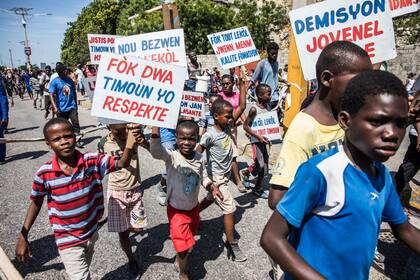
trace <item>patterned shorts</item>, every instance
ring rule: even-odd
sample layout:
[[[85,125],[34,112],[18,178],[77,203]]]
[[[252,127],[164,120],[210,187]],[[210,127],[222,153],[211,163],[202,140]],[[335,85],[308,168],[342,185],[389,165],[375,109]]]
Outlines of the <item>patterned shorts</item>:
[[[132,229],[142,229],[146,227],[148,222],[147,217],[143,203],[142,196],[143,198],[143,192],[139,187],[132,190],[116,190],[108,189],[108,232],[123,232]]]

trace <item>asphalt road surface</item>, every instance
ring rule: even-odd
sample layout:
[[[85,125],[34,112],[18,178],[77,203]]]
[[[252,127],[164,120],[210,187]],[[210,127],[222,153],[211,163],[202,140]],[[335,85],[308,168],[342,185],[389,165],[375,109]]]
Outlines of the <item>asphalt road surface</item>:
[[[64,267],[61,263],[48,220],[46,202],[44,204],[39,216],[29,234],[33,255],[28,264],[18,264],[14,259],[14,251],[17,234],[20,230],[29,204],[29,196],[34,175],[37,170],[42,164],[50,159],[52,154],[44,142],[18,143],[8,144],[6,163],[0,166],[0,244],[22,275],[28,279],[66,279]],[[237,236],[240,240],[240,245],[248,260],[242,263],[236,263],[228,260],[224,247],[223,222],[221,210],[213,205],[201,214],[201,221],[196,244],[192,253],[191,274],[192,279],[271,279],[269,272],[271,268],[267,257],[259,244],[259,239],[264,226],[271,213],[266,200],[258,199],[252,194],[240,194],[232,183],[231,191],[235,198],[238,208],[235,216]],[[158,204],[156,199],[157,191],[155,186],[159,181],[161,172],[164,166],[162,162],[151,158],[147,151],[142,150],[141,161],[141,173],[144,191],[144,201],[149,221],[149,227],[142,233],[131,237],[133,249],[142,267],[141,279],[178,279],[173,265],[175,253],[170,240],[166,209]],[[120,248],[117,233],[108,233],[106,225],[99,230],[100,239],[96,244],[91,270],[92,279],[136,279],[129,273],[125,255]],[[10,112],[10,133],[5,136],[11,138],[41,137],[44,123],[44,111],[32,109],[32,102],[27,99],[23,101],[17,100]],[[85,147],[81,151],[96,151],[96,145],[101,136],[107,134],[106,129],[84,136],[83,143]],[[79,118],[83,130],[97,126],[96,119],[90,116],[90,112],[84,109],[79,109]],[[405,152],[402,148],[395,160],[391,160],[391,168],[395,169]],[[244,167],[246,162],[251,160],[247,157],[239,157],[240,166]],[[376,279],[388,279],[374,272],[372,276]],[[203,190],[200,196],[204,196]]]

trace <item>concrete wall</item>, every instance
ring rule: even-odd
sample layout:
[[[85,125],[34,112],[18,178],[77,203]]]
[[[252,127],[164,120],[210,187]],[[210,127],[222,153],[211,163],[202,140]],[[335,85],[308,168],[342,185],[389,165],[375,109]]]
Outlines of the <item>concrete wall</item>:
[[[420,44],[416,45],[412,45],[402,46],[396,49],[398,54],[396,58],[392,60],[388,61],[388,70],[396,75],[405,82],[408,73],[411,72],[418,74],[420,74]],[[198,61],[202,63],[204,69],[212,69],[213,67],[217,67],[221,69],[219,64],[215,55],[198,55]],[[281,68],[287,63],[288,57],[288,49],[284,50],[279,50],[278,61]],[[222,71],[222,74],[229,72],[227,71]]]

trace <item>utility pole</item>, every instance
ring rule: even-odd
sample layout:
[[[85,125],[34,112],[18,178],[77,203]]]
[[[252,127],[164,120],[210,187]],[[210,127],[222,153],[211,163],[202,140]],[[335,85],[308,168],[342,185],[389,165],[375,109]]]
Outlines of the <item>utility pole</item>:
[[[12,11],[17,15],[23,16],[22,17],[22,24],[24,29],[25,41],[24,45],[25,49],[24,48],[27,60],[27,67],[29,71],[31,67],[30,60],[31,51],[29,47],[27,31],[26,26],[26,18],[24,17],[28,16],[28,12],[33,9],[31,8],[13,8],[9,10]]]
[[[288,128],[296,114],[300,111],[300,107],[303,101],[307,95],[307,91],[308,83],[304,78],[299,57],[297,49],[296,43],[292,29],[290,27],[290,44],[288,60],[288,82],[293,83],[299,86],[300,90],[294,86],[290,87],[291,100],[291,104],[288,104],[289,107],[285,110],[284,124],[285,128]],[[314,0],[292,0],[292,9],[296,9],[317,2]]]
[[[11,67],[14,68],[12,54],[12,50],[9,48],[10,57]]]

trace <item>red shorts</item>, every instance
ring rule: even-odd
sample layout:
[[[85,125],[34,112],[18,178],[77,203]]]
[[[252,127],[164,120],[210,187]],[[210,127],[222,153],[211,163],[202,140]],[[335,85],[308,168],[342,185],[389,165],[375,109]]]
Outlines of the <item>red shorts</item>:
[[[175,208],[168,204],[167,209],[167,213],[169,222],[170,230],[170,236],[174,246],[174,248],[177,253],[186,251],[190,249],[194,246],[196,242],[193,235],[197,232],[200,220],[199,211],[199,205],[190,210],[180,210]]]

